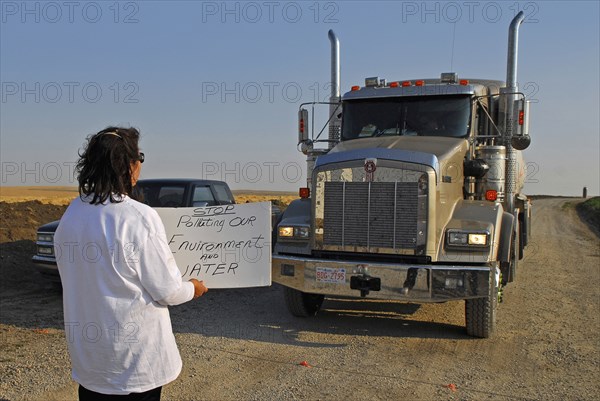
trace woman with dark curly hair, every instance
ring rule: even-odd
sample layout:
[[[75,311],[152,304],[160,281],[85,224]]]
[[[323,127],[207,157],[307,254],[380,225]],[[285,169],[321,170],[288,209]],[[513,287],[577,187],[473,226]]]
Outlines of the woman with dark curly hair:
[[[115,399],[160,400],[162,386],[174,380],[181,372],[182,362],[174,338],[167,306],[180,304],[203,295],[207,290],[202,282],[194,279],[184,282],[167,243],[164,227],[156,211],[132,198],[145,155],[139,151],[139,132],[134,128],[109,127],[89,137],[76,167],[80,196],[71,203],[62,218],[55,234],[58,267],[62,281],[65,329],[72,366],[72,377],[79,385],[79,400],[110,400]]]

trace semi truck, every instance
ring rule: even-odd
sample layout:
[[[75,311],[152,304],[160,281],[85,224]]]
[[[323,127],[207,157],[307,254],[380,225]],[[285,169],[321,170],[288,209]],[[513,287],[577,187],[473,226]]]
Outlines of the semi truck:
[[[426,303],[464,301],[466,334],[482,338],[490,337],[495,330],[497,309],[503,287],[516,280],[518,264],[531,237],[531,202],[523,192],[526,170],[521,152],[529,146],[529,101],[517,86],[518,32],[525,15],[521,12],[514,17],[509,27],[506,81],[462,78],[455,72],[443,73],[437,79],[423,78],[387,81],[378,77],[366,77],[364,86],[353,86],[349,92],[340,96],[340,46],[338,37],[330,29],[331,53],[331,96],[327,103],[312,102],[300,105],[298,125],[298,146],[307,157],[307,185],[281,216],[274,239],[272,266],[273,281],[283,285],[283,294],[288,310],[295,316],[306,317],[316,315],[326,297],[346,297]],[[320,131],[315,129],[315,107],[326,107],[327,122]]]

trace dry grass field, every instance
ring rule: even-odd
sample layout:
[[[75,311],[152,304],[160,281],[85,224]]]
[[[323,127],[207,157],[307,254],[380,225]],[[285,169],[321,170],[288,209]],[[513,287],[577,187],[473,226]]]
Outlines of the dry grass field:
[[[37,200],[46,204],[63,205],[67,204],[78,195],[77,187],[61,186],[16,186],[4,187],[0,187],[0,202],[15,203],[20,202],[33,201]]]
[[[234,196],[237,203],[256,202],[271,201],[275,200],[287,205],[293,200],[298,198],[298,194],[294,192],[272,191],[248,190],[233,190]]]
[[[67,204],[78,195],[77,187],[59,186],[12,186],[10,187],[0,187],[0,202],[15,203],[20,202],[33,201],[37,200],[44,204],[63,205]],[[299,196],[294,192],[252,190],[233,190],[237,203],[270,201],[276,200],[286,205]]]

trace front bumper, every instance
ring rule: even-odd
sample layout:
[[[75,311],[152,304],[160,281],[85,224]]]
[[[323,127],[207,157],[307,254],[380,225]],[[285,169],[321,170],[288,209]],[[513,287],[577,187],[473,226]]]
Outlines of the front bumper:
[[[32,260],[37,270],[42,274],[51,280],[55,281],[60,282],[60,277],[58,267],[56,263],[56,259],[53,257],[48,257],[37,255],[32,256]]]
[[[274,254],[272,260],[272,280],[285,286],[305,292],[333,296],[367,297],[378,299],[390,299],[423,302],[441,302],[453,300],[487,297],[489,292],[490,266],[470,266],[402,264],[396,264],[319,259],[285,256]]]

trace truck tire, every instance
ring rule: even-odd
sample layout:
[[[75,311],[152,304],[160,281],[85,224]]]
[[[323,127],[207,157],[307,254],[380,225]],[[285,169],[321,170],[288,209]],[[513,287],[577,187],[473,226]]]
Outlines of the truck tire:
[[[292,315],[299,317],[308,317],[316,315],[324,300],[324,295],[305,293],[288,287],[284,287],[284,297],[287,308]]]
[[[516,280],[518,261],[520,258],[520,248],[521,250],[520,241],[520,225],[518,220],[516,220],[516,226],[511,245],[510,277],[508,281],[512,282]]]
[[[522,260],[524,256],[524,249],[527,244],[526,245],[527,236],[526,229],[526,225],[524,221],[523,222],[524,217],[522,217],[519,221],[519,244],[518,248],[519,252],[518,257],[519,255],[519,260]],[[524,214],[520,214],[521,217]]]
[[[490,270],[489,287],[488,296],[481,298],[471,299],[465,300],[465,314],[466,330],[468,335],[481,338],[489,338],[495,330],[496,322],[496,315],[498,303],[498,287],[495,278],[495,268]]]

